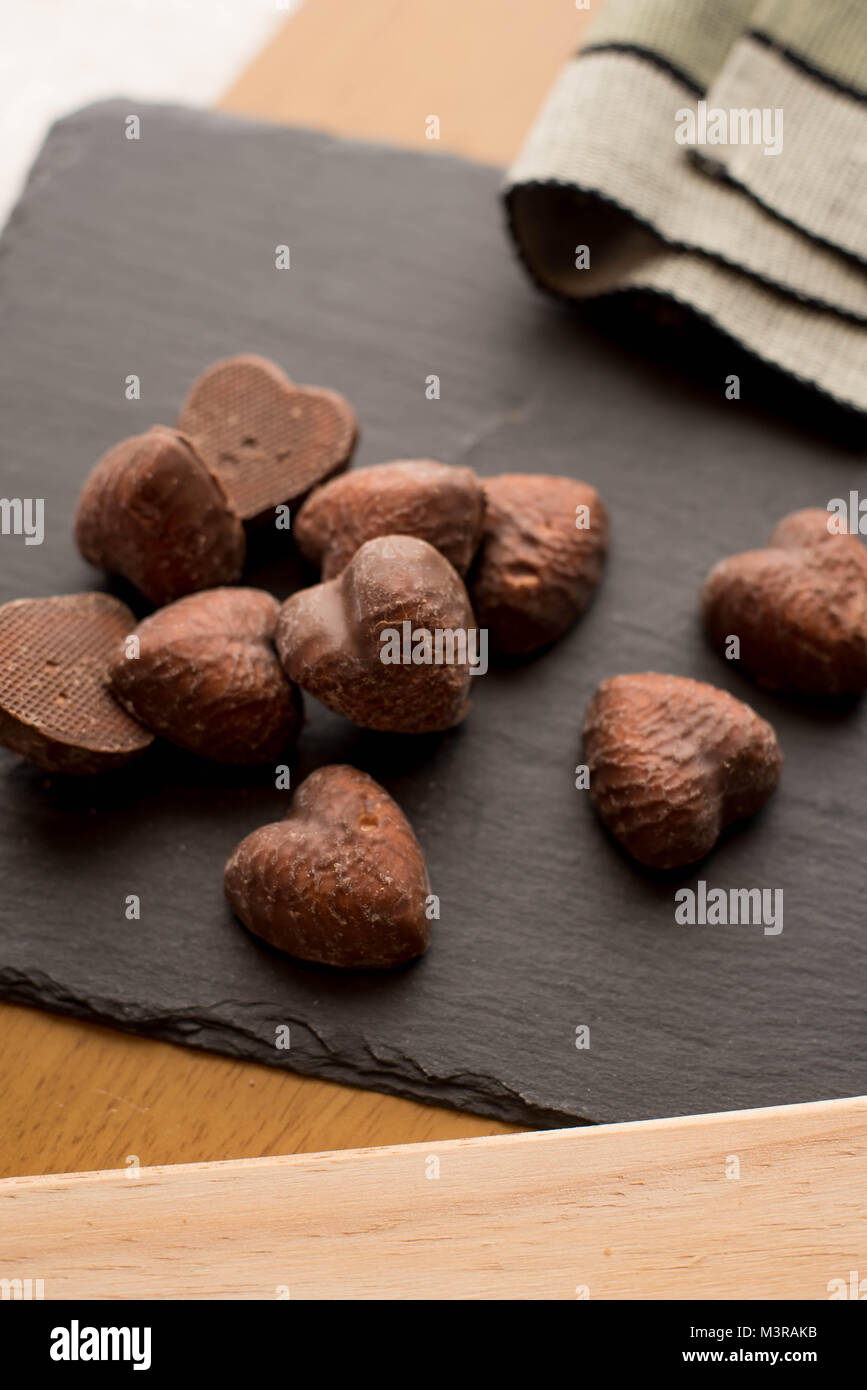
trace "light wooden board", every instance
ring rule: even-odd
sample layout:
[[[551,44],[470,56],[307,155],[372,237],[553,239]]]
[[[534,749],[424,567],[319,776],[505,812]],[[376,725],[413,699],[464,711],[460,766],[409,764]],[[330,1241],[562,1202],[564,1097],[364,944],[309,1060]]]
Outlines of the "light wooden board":
[[[187,1050],[0,1003],[0,1175],[120,1166],[133,1153],[144,1163],[177,1162],[510,1132],[516,1127]],[[517,147],[560,64],[576,46],[588,15],[566,0],[306,0],[219,104],[228,111],[431,149],[424,135],[426,115],[439,114],[442,134],[438,148],[505,163]]]
[[[42,1278],[46,1298],[537,1299],[827,1299],[830,1281],[867,1269],[867,1218],[863,1200],[867,1138],[867,1098],[781,1108],[472,1140],[169,1168],[16,1179],[0,1183],[0,1278]]]
[[[506,164],[517,152],[544,97],[564,62],[576,51],[592,11],[577,8],[573,0],[308,0],[221,100],[223,110],[421,149],[447,149],[483,162]],[[428,116],[436,116],[440,122],[439,142],[432,142],[427,135]]]

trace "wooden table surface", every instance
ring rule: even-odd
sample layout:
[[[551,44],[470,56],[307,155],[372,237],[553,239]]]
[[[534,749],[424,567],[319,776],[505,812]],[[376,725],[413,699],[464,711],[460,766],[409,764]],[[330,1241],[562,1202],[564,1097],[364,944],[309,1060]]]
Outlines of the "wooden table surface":
[[[512,1299],[825,1299],[849,1295],[863,1277],[866,1225],[863,1199],[867,1098],[664,1120],[351,1151],[72,1175],[0,1180],[1,1272],[6,1278],[41,1280],[45,1299]]]
[[[503,1134],[516,1127],[210,1055],[7,1004],[0,1004],[0,1177],[121,1167],[133,1162],[156,1165]],[[431,150],[425,131],[428,116],[440,118],[440,142],[433,147],[504,165],[513,156],[557,70],[576,47],[588,14],[567,0],[306,0],[220,103],[228,111]]]

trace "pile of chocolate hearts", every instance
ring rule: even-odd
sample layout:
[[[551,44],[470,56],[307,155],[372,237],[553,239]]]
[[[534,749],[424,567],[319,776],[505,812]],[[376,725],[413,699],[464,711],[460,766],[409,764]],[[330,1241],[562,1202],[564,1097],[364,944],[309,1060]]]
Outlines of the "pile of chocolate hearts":
[[[468,715],[473,676],[484,670],[488,654],[525,657],[563,636],[585,610],[601,578],[607,550],[608,515],[596,489],[567,477],[510,473],[482,480],[469,469],[426,460],[397,461],[345,473],[359,432],[349,403],[332,390],[297,386],[271,361],[245,355],[215,363],[193,385],[174,428],[158,426],[109,450],[84,484],[74,529],[85,558],[135,585],[158,608],[138,625],[126,605],[103,593],[17,601],[0,608],[0,741],[50,772],[98,773],[124,764],[160,737],[198,755],[228,763],[277,763],[303,731],[303,690],[363,728],[406,734],[446,731]],[[225,890],[240,920],[270,944],[305,959],[352,968],[397,966],[425,951],[436,911],[419,842],[385,790],[353,767],[321,767],[295,791],[288,816],[247,836],[225,866]],[[777,786],[782,760],[774,730],[747,705],[712,685],[646,672],[603,680],[586,710],[584,737],[591,796],[606,827],[640,864],[664,870],[692,864],[708,853],[727,824],[757,812]],[[710,573],[701,597],[710,640],[764,685],[784,693],[835,697],[867,690],[867,552],[857,537],[833,532],[826,511],[806,511],[783,520],[764,549],[725,560]],[[283,529],[322,578],[285,601],[237,583],[267,524]]]

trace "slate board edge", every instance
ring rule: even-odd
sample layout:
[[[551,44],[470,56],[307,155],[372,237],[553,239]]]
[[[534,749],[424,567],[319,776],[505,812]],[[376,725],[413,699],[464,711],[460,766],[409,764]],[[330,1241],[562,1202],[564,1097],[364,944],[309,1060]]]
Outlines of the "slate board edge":
[[[471,1072],[442,1078],[424,1071],[409,1057],[402,1059],[407,1071],[389,1070],[367,1045],[373,1064],[368,1071],[345,1063],[305,1021],[286,1018],[292,1029],[304,1029],[310,1044],[307,1055],[290,1057],[261,1039],[217,1017],[198,1012],[179,1017],[132,1016],[128,1003],[101,999],[76,999],[57,982],[32,970],[30,979],[0,969],[0,999],[116,1030],[289,1071],[296,1074],[471,1113],[507,1123],[524,1123],[533,1129],[557,1129],[598,1123],[570,1113],[539,1108],[495,1077],[484,1077],[487,1089],[475,1089]],[[412,1067],[418,1075],[417,1081],[408,1072]]]

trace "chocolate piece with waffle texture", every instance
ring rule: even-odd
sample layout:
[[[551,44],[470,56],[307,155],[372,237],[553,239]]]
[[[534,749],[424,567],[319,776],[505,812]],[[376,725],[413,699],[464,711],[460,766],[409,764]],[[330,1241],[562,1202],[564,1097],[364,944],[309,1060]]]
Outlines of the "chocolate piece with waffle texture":
[[[195,445],[223,489],[234,511],[243,520],[268,519],[278,505],[294,505],[314,487],[344,469],[349,461],[357,438],[357,420],[350,404],[336,392],[322,388],[295,385],[277,364],[257,355],[238,355],[214,363],[195,381],[179,413],[178,428],[194,440]]]
[[[0,609],[0,743],[47,771],[92,774],[119,767],[145,750],[153,741],[153,735],[125,711],[108,689],[108,665],[126,635],[132,631],[136,621],[128,608],[116,598],[98,592],[9,602]]]

